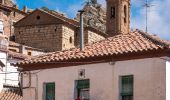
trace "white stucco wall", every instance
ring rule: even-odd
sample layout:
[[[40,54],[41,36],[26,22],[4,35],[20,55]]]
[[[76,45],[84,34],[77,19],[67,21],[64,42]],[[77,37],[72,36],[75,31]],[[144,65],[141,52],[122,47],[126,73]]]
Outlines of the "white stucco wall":
[[[6,67],[3,67],[0,73],[1,73],[0,76],[0,92],[2,90],[3,86],[3,84],[6,84],[14,86],[18,85],[18,74],[17,67],[11,66],[11,64],[9,63],[16,62],[19,60],[15,59],[12,58],[12,61],[9,57],[7,60],[7,56],[6,52],[1,52],[0,50],[0,59],[3,63],[5,66]],[[5,79],[6,77],[6,81],[5,83]],[[5,74],[6,73],[8,74]]]
[[[11,63],[15,61],[15,62],[19,61],[14,59],[11,61],[12,60],[8,60],[7,65],[7,72],[8,74],[6,76],[6,84],[14,86],[18,86],[18,81],[19,83],[18,79],[18,76],[19,74],[17,70],[17,67],[11,66]]]
[[[170,61],[167,61],[166,64],[166,100],[170,100]]]
[[[3,67],[2,69],[1,67],[0,74],[0,93],[2,91],[3,87],[4,79],[5,75],[3,73],[5,69],[5,67]],[[3,64],[6,65],[6,52],[4,52],[0,51],[0,59]]]
[[[105,63],[86,65],[68,67],[60,68],[47,69],[38,71],[32,71],[32,73],[34,72],[38,72],[36,78],[36,74],[31,74],[31,88],[25,89],[23,89],[24,100],[35,100],[35,87],[39,86],[38,87],[38,100],[43,100],[43,83],[46,82],[55,82],[56,87],[55,91],[56,95],[56,100],[74,100],[74,95],[75,83],[74,83],[78,78],[78,70],[81,69],[85,69],[87,79],[90,79],[90,100],[119,100],[119,77],[125,75],[134,75],[134,100],[165,100],[165,68],[166,64],[164,60],[157,58],[152,58],[148,59],[140,59],[136,60],[120,61],[115,62],[115,64]],[[24,86],[28,86],[29,82],[27,81],[29,80],[28,75],[24,75],[23,80],[23,82]]]

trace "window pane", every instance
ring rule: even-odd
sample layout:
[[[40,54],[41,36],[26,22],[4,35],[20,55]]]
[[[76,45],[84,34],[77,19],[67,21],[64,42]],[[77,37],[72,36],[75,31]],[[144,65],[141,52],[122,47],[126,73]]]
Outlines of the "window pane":
[[[76,100],[80,100],[78,99],[77,98],[81,98],[79,99],[81,100],[90,100],[90,96],[89,92],[90,84],[89,79],[85,79],[87,80],[78,80],[76,81],[77,85],[76,83],[77,92],[77,96],[76,99]]]
[[[3,29],[4,25],[3,27],[3,23],[4,22],[0,21],[0,33],[3,33]]]
[[[89,90],[80,90],[80,99],[83,100],[89,100],[90,98],[89,94]]]
[[[133,76],[123,76],[122,79],[122,83],[121,81],[122,86],[121,95],[133,95]]]
[[[55,83],[47,83],[46,86],[46,100],[55,100]]]
[[[122,96],[122,100],[133,100],[133,96]]]
[[[77,83],[77,89],[85,89],[89,88],[89,80],[78,80]]]

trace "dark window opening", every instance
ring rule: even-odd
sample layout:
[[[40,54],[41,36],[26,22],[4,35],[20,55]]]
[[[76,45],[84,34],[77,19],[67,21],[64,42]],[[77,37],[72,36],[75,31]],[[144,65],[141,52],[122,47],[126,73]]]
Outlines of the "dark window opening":
[[[55,29],[55,33],[57,30],[58,29]]]
[[[127,76],[122,76],[121,79],[121,91],[120,96],[121,94],[121,100],[133,100],[133,76],[131,75]]]
[[[14,18],[16,16],[16,12],[14,10],[13,14]]]
[[[124,23],[127,23],[127,8],[125,4],[124,7]]]
[[[40,16],[35,17],[37,18],[38,21],[40,18]]]
[[[115,12],[116,14],[115,7],[111,7],[111,18],[115,18],[116,15]]]
[[[73,41],[72,37],[70,37],[69,40],[70,43],[74,42]]]
[[[14,35],[12,36],[10,36],[10,41],[15,41],[15,39],[16,39]]]
[[[28,52],[27,55],[32,56],[32,52]]]
[[[17,50],[15,49],[9,49],[10,51],[17,52]]]

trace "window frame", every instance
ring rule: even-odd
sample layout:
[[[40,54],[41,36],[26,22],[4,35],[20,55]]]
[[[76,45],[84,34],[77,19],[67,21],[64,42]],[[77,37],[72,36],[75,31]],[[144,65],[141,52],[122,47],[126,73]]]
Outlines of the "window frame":
[[[75,98],[76,100],[79,96],[80,97],[81,90],[82,91],[88,91],[89,93],[89,100],[90,98],[90,79],[81,79],[79,80],[75,80],[75,88],[76,92],[74,93],[76,93]],[[87,87],[79,88],[78,87],[78,82],[81,81],[88,81],[88,86]]]
[[[2,24],[2,31],[0,31],[0,35],[1,33],[3,36],[4,32],[4,21],[0,19],[0,24]]]
[[[116,8],[117,7],[113,6],[109,9],[111,9],[110,14],[111,12],[110,17],[112,18],[116,18]]]
[[[56,88],[55,90],[56,86],[55,82],[44,82],[43,85],[43,100],[47,100],[46,96],[47,98],[47,84],[54,84],[54,100],[56,99]]]
[[[120,94],[120,100],[123,100],[123,98],[122,97],[128,97],[128,98],[131,98],[133,100],[133,96],[134,96],[134,76],[133,75],[123,75],[123,76],[120,76],[120,78],[119,79],[121,80],[119,82],[120,89],[119,90],[120,90],[120,93],[119,94]],[[132,80],[128,80],[129,83],[128,83],[128,86],[130,84],[130,85],[133,85],[128,88],[132,89],[132,90],[130,90],[130,92],[123,92],[124,90],[123,90],[123,78],[128,78]],[[125,80],[124,80],[125,81]],[[127,80],[126,81],[127,81]],[[129,81],[130,81],[130,82]]]

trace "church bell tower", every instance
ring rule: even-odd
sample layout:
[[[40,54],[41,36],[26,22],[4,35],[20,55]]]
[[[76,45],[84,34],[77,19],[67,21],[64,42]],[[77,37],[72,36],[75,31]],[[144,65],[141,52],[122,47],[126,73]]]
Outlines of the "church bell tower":
[[[130,32],[130,0],[106,0],[107,6],[107,16],[106,29],[106,33],[110,36],[114,36],[120,34],[125,34]]]

